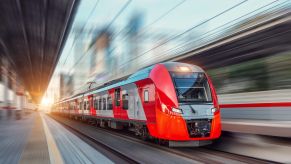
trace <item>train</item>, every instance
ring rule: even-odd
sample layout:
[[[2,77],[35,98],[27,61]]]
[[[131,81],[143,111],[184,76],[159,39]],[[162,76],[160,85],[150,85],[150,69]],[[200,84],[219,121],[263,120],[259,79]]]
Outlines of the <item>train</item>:
[[[210,78],[207,74],[201,67],[190,64],[175,62],[166,62],[152,65],[137,71],[124,79],[116,80],[106,83],[100,86],[62,100],[54,104],[52,113],[66,115],[72,118],[80,119],[94,122],[101,127],[106,127],[123,130],[127,129],[132,131],[138,136],[143,139],[152,139],[165,142],[171,147],[191,147],[204,146],[210,144],[215,140],[219,138],[221,134],[221,119],[218,101],[215,89]]]

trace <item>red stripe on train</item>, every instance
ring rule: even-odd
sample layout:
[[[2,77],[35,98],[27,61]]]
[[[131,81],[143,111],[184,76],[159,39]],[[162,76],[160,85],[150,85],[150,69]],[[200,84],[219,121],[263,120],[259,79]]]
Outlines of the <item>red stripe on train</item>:
[[[240,104],[220,104],[220,108],[236,108],[251,107],[291,107],[291,102],[273,102],[271,103],[256,103]]]

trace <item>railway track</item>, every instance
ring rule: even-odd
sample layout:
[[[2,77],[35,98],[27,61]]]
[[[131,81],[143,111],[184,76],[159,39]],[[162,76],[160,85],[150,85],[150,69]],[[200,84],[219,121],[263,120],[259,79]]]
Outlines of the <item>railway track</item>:
[[[272,162],[228,153],[223,152],[206,148],[175,148],[175,149],[155,144],[151,142],[143,141],[127,133],[122,132],[114,130],[101,128],[93,126],[88,126],[88,124],[82,123],[59,116],[51,115],[51,117],[75,133],[79,136],[86,138],[92,142],[101,146],[123,160],[128,163],[147,163],[154,162],[165,163],[165,158],[169,157],[179,159],[185,163],[272,163]],[[134,150],[136,151],[125,151],[122,149],[122,145],[112,144],[114,142],[118,142],[119,141],[124,141],[128,143],[130,149]],[[110,142],[105,142],[103,136],[110,137],[116,138]],[[155,154],[161,154],[160,158],[164,159],[155,159],[157,156],[151,158],[151,154]],[[175,163],[175,161],[167,160],[169,162],[166,163]],[[147,152],[147,154],[140,154],[139,151],[143,152]],[[102,135],[95,135],[98,133],[102,133]],[[142,145],[142,149],[140,149],[140,145]]]
[[[123,132],[117,131],[119,130],[106,129],[98,127],[94,127],[98,130],[105,131],[109,133],[115,133],[113,134],[121,137],[126,138],[131,141],[133,141],[154,147],[158,149],[173,153],[174,154],[194,160],[203,162],[207,161],[207,163],[224,163],[225,158],[244,163],[263,163],[267,164],[272,163],[271,161],[267,161],[254,158],[228,153],[222,152],[217,150],[213,150],[210,148],[201,148],[203,147],[195,148],[171,148],[153,143],[148,141],[144,141],[135,136],[134,136],[129,133]]]
[[[109,145],[105,143],[103,143],[99,141],[95,138],[85,134],[79,130],[68,125],[62,122],[59,122],[72,132],[78,136],[82,138],[87,138],[85,139],[89,140],[95,144],[96,144],[112,154],[120,159],[124,160],[122,161],[124,162],[119,161],[119,162],[124,163],[122,162],[129,163],[133,163],[131,164],[139,163],[139,162],[127,155],[119,151],[114,149],[114,148]]]

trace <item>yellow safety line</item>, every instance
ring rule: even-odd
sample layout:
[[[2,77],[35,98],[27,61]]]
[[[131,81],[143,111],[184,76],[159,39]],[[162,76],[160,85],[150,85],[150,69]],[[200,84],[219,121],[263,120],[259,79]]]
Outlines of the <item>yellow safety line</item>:
[[[46,123],[46,122],[43,117],[43,114],[40,114],[42,119],[43,124],[45,133],[48,146],[50,158],[50,162],[53,164],[63,164],[64,162],[61,155],[59,150],[51,133]]]

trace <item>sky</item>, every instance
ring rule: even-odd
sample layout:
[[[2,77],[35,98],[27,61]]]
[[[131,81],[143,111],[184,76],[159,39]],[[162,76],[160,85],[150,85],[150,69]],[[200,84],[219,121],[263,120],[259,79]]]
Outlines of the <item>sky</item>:
[[[141,31],[142,31],[147,35],[153,35],[157,33],[165,33],[171,36],[176,36],[192,28],[194,28],[186,33],[199,37],[209,31],[214,30],[221,32],[227,29],[224,27],[217,29],[219,27],[229,22],[229,26],[254,15],[267,9],[271,10],[275,7],[277,7],[286,2],[286,0],[265,0],[261,1],[257,0],[220,0],[218,1],[208,0],[134,0],[130,1],[124,0],[82,0],[76,14],[71,30],[57,66],[48,88],[48,93],[44,96],[51,96],[57,92],[59,83],[58,82],[60,72],[71,73],[75,69],[83,69],[81,68],[74,68],[75,62],[73,52],[76,45],[76,40],[81,38],[86,41],[90,42],[92,38],[84,32],[80,34],[75,32],[76,28],[81,29],[92,30],[100,28],[108,27],[112,29],[116,35],[111,47],[116,48],[116,55],[118,51],[124,51],[127,47],[123,42],[126,36],[122,32],[128,24],[128,20],[135,14],[139,14],[142,15]],[[142,48],[145,52],[152,47],[152,40],[143,42]],[[174,38],[172,43],[173,47],[181,43],[178,38]],[[142,58],[147,59],[152,57],[150,53],[144,53]]]

